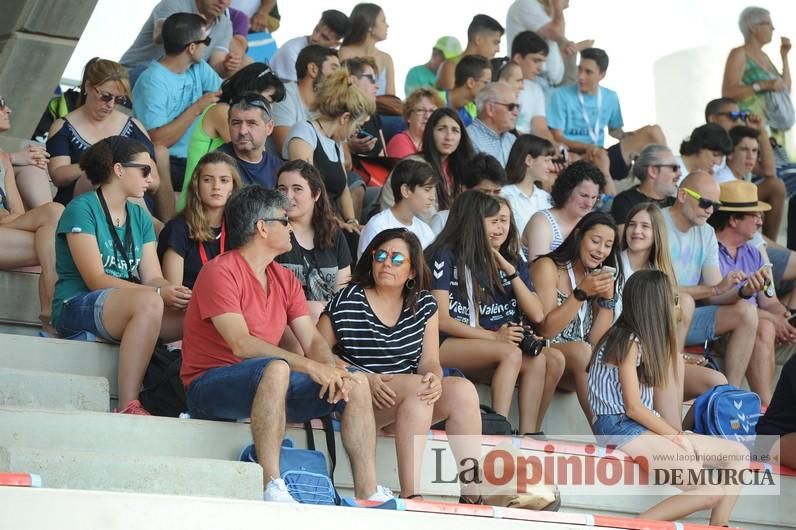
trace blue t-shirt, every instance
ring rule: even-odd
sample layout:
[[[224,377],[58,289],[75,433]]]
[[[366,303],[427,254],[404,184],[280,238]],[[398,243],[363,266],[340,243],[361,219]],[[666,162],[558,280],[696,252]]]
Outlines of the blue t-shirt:
[[[261,161],[257,163],[252,163],[239,159],[236,155],[230,142],[219,147],[217,150],[227,154],[234,158],[237,163],[243,185],[250,185],[257,184],[268,189],[274,189],[276,186],[276,180],[277,174],[283,163],[282,159],[264,151]]]
[[[161,127],[173,121],[205,93],[216,91],[220,88],[222,80],[207,62],[203,61],[192,65],[185,73],[174,73],[159,62],[155,61],[150,64],[139,77],[133,89],[133,115],[141,121],[147,130]],[[176,143],[169,147],[170,155],[181,158],[187,158],[188,145],[192,131],[198,120],[194,120],[193,124],[189,127]]]
[[[450,250],[440,249],[434,254],[430,264],[432,272],[431,290],[445,290],[449,292],[449,313],[451,317],[469,326],[469,303],[466,294],[462,293],[459,284],[459,272],[456,265],[456,258]],[[479,307],[479,324],[482,328],[494,330],[507,323],[520,323],[524,318],[518,306],[510,281],[503,270],[499,271],[503,293],[495,288],[488,302],[482,302]],[[515,265],[520,277],[525,284],[530,290],[531,286],[527,263],[523,261]],[[477,278],[473,278],[475,283],[484,284]]]
[[[602,87],[597,87],[601,95],[600,113],[598,118],[598,94],[581,94],[583,101],[582,106],[579,97],[578,84],[571,84],[559,88],[553,91],[549,98],[547,108],[547,120],[549,128],[561,130],[566,139],[578,142],[603,146],[606,126],[610,129],[622,128],[623,120],[618,95],[612,90]],[[589,132],[598,126],[596,142],[592,137]],[[584,117],[584,110],[589,122]]]

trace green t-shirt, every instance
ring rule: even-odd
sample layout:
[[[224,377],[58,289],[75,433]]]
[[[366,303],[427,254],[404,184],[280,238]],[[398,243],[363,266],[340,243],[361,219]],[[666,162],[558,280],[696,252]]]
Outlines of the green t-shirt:
[[[58,322],[63,302],[79,294],[86,293],[90,291],[80,275],[67,243],[66,234],[73,233],[81,233],[90,234],[96,238],[102,260],[104,272],[109,275],[127,280],[129,268],[135,276],[143,254],[143,245],[156,241],[152,222],[146,211],[138,205],[128,201],[128,219],[124,226],[115,228],[121,242],[125,245],[125,231],[128,224],[131,226],[133,247],[126,264],[122,257],[116,250],[108,224],[96,193],[90,191],[70,201],[63,213],[57,226],[55,246],[57,280],[52,308],[52,322]]]
[[[419,65],[410,69],[407,74],[405,81],[405,96],[409,96],[415,89],[426,87],[432,88],[436,85],[437,77],[435,73],[424,65]]]

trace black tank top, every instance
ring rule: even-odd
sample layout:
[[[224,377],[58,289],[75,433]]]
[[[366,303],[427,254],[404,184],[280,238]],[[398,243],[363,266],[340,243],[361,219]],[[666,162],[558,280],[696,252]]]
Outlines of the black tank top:
[[[326,154],[321,143],[320,135],[314,125],[308,121],[316,135],[317,140],[315,149],[313,155],[313,163],[322,176],[328,193],[332,202],[337,201],[347,185],[347,175],[342,162],[342,156],[339,147],[335,141],[335,149],[338,161],[331,161]]]

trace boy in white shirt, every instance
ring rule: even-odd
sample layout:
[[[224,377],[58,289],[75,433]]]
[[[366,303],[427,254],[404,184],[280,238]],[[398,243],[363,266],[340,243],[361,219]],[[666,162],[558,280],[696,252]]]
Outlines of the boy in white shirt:
[[[392,207],[377,214],[371,218],[361,232],[357,253],[358,260],[371,241],[377,234],[386,229],[403,227],[412,232],[418,237],[423,248],[427,247],[436,237],[428,225],[417,216],[427,214],[434,205],[437,176],[429,164],[421,160],[404,159],[395,166],[390,177],[391,189],[395,198],[395,203]]]

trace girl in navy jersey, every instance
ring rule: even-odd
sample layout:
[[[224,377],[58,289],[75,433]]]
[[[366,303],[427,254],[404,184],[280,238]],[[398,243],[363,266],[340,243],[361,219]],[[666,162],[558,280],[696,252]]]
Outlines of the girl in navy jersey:
[[[473,384],[461,377],[443,377],[439,356],[437,302],[428,290],[430,274],[423,258],[420,242],[414,234],[402,228],[383,230],[369,244],[354,271],[351,284],[337,293],[328,304],[318,323],[319,330],[338,356],[349,365],[367,373],[373,400],[377,427],[395,432],[400,486],[402,497],[417,497],[420,465],[415,438],[426,435],[433,422],[447,420],[448,435],[477,435],[450,438],[457,463],[480,454],[481,422],[478,397]],[[480,502],[477,485],[462,484],[463,502]]]

